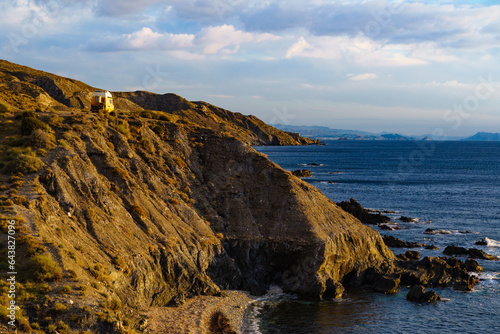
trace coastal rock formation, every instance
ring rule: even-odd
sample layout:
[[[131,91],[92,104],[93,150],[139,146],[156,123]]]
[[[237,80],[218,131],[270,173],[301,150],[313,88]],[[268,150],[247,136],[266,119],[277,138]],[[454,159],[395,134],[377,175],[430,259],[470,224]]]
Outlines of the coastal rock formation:
[[[424,287],[421,285],[416,285],[411,288],[406,297],[407,300],[410,301],[420,303],[430,303],[439,301],[441,298],[435,291],[431,290],[426,292]]]
[[[294,176],[301,177],[311,177],[312,175],[312,174],[309,170],[305,169],[301,169],[303,170],[296,170],[292,171],[292,173]]]
[[[360,220],[363,224],[375,225],[387,223],[390,221],[390,218],[379,213],[375,214],[364,208],[354,199],[352,197],[349,202],[343,201],[337,204],[345,211],[348,212]]]
[[[466,291],[471,291],[478,282],[477,276],[469,274],[469,269],[475,267],[470,263],[466,264],[458,259],[449,257],[426,257],[421,260],[409,260],[403,259],[398,262],[398,267],[404,270],[401,277],[401,284],[409,286],[418,285],[422,285],[426,287],[452,287],[457,290]]]
[[[422,244],[414,242],[410,242],[404,241],[398,238],[392,237],[394,236],[385,235],[383,238],[384,242],[388,247],[403,248],[411,248],[422,247]]]
[[[467,249],[463,247],[458,247],[453,245],[449,245],[451,246],[447,246],[443,251],[443,254],[448,255],[465,255],[471,258],[476,258],[486,260],[498,260],[498,257],[494,255],[489,254],[481,250],[475,248],[471,248]]]
[[[10,138],[1,142],[9,160],[2,161],[1,170],[8,174],[23,174],[2,177],[6,217],[2,217],[2,231],[6,234],[8,217],[16,217],[27,253],[35,258],[20,264],[19,271],[37,273],[20,277],[22,282],[47,278],[32,263],[44,260],[55,271],[50,280],[62,280],[67,294],[53,292],[62,308],[75,315],[70,320],[50,307],[30,305],[27,311],[31,322],[41,322],[44,328],[54,325],[43,320],[52,317],[80,328],[111,332],[128,327],[146,331],[147,323],[137,311],[149,306],[178,305],[191,296],[220,294],[221,289],[243,289],[259,295],[275,284],[285,291],[312,297],[338,297],[342,295],[345,280],[351,273],[390,266],[395,257],[383,242],[379,234],[326,198],[320,191],[275,164],[249,146],[255,144],[297,144],[314,142],[269,127],[251,117],[233,114],[204,103],[192,103],[174,95],[160,96],[140,93],[116,94],[117,105],[131,108],[111,114],[94,114],[72,107],[67,96],[86,96],[92,89],[81,83],[2,61],[2,102],[8,112],[2,114],[2,131],[9,131]],[[22,93],[16,103],[8,98],[17,86],[11,82],[22,84],[40,93],[46,103],[42,105],[37,96]],[[35,153],[28,136],[38,129],[44,133]],[[84,291],[85,298],[76,298],[71,291]],[[120,322],[126,316],[127,324]]]
[[[398,238],[392,237],[394,236],[384,235],[383,239],[385,243],[388,247],[401,248],[410,248],[423,247],[427,249],[436,250],[434,249],[439,249],[438,247],[434,245],[422,244],[415,242],[404,241]],[[379,225],[382,226],[384,225]]]

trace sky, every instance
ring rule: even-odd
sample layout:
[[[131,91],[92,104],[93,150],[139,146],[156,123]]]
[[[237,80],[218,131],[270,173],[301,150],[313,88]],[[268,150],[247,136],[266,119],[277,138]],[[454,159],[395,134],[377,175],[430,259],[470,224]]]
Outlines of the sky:
[[[169,0],[0,0],[0,58],[24,65],[83,81],[95,87],[115,91],[146,90],[162,94],[175,93],[191,101],[205,101],[236,112],[255,115],[270,124],[314,125],[379,132],[395,132],[409,135],[468,136],[480,131],[500,132],[500,8],[494,1],[322,0]]]

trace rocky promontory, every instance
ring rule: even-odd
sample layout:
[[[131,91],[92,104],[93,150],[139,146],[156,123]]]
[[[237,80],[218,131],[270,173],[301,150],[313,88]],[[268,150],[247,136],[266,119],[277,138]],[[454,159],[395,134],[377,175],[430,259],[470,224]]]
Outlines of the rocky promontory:
[[[2,185],[2,234],[6,234],[11,220],[16,224],[19,235],[19,293],[34,295],[19,303],[18,330],[68,331],[74,329],[109,333],[148,330],[147,315],[139,311],[151,306],[180,305],[188,298],[200,295],[219,295],[223,289],[241,289],[259,295],[275,284],[285,291],[316,298],[342,296],[349,273],[390,265],[394,257],[377,232],[365,225],[324,196],[320,191],[275,164],[249,146],[257,144],[314,144],[309,140],[269,127],[254,117],[237,114],[200,102],[189,102],[173,94],[160,96],[144,92],[114,93],[117,110],[109,114],[92,114],[87,108],[93,88],[78,81],[0,61],[2,154],[0,165]]]

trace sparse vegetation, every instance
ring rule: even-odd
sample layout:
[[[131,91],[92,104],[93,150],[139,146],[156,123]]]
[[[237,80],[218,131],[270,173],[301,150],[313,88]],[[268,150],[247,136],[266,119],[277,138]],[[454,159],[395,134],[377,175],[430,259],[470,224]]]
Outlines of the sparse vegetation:
[[[136,203],[135,202],[132,206],[131,204],[130,212],[142,218],[147,217],[147,212],[141,207]]]
[[[62,287],[61,292],[62,294],[66,294],[70,293],[72,289],[71,288],[69,285],[66,285]]]
[[[52,146],[54,141],[54,136],[45,131],[41,129],[35,129],[30,135],[28,141],[29,145],[35,148],[43,148],[41,149],[53,147]]]
[[[39,129],[46,131],[51,131],[50,126],[38,119],[34,113],[32,112],[25,112],[23,115],[20,129],[22,134],[25,135],[30,135],[34,130]]]
[[[20,173],[24,175],[26,174],[33,173],[41,169],[45,166],[44,164],[36,155],[31,149],[30,147],[26,148],[17,148],[9,148],[5,153],[2,158],[3,161],[0,162],[0,168],[2,168],[2,172],[6,174],[16,174]]]
[[[141,147],[146,151],[149,153],[154,154],[155,154],[156,150],[153,144],[149,138],[142,138],[140,142]]]
[[[62,279],[62,270],[57,263],[53,262],[51,255],[47,253],[46,254],[33,256],[29,261],[30,276],[27,277],[33,279],[37,282],[50,281],[54,281]]]
[[[64,120],[63,118],[57,115],[55,115],[49,119],[48,123],[52,126],[58,126],[62,125],[62,124]]]
[[[209,328],[209,333],[212,334],[236,334],[236,333],[231,327],[229,323],[229,320],[226,315],[225,315],[219,310],[213,313],[210,317]]]
[[[7,107],[3,104],[0,103],[0,114],[3,113],[5,113],[9,111]]]

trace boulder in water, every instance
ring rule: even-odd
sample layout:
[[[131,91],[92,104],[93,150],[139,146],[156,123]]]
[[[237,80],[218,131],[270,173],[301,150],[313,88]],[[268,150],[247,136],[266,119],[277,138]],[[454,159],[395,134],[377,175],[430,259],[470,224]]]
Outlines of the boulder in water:
[[[430,303],[439,301],[441,298],[435,291],[431,290],[427,292],[426,292],[424,287],[421,285],[416,285],[411,288],[411,289],[405,298],[409,301],[421,303]]]

